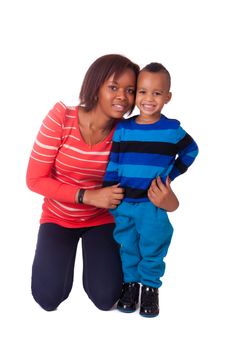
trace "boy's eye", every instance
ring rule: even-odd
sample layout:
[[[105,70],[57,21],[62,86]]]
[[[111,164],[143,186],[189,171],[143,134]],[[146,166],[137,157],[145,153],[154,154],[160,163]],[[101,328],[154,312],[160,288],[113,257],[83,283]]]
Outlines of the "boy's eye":
[[[140,94],[144,94],[146,92],[143,90],[139,90],[138,93]]]
[[[153,92],[153,95],[156,96],[160,96],[162,94],[159,92]]]

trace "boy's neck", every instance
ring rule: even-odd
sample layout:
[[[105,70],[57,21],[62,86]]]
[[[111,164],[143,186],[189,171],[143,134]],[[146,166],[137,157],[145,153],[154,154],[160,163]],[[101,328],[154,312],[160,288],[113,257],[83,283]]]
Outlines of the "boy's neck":
[[[135,120],[137,124],[153,124],[157,122],[161,119],[161,114],[160,114],[157,116],[151,116],[143,115],[139,114],[136,118]]]

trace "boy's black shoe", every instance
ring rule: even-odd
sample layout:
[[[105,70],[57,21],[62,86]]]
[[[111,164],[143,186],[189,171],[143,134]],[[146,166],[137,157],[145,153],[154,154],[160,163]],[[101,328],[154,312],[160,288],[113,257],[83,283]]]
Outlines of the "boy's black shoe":
[[[136,309],[137,303],[138,305],[139,295],[140,286],[139,284],[135,282],[130,282],[132,283],[124,283],[122,287],[122,293],[120,298],[117,304],[117,309],[123,312],[130,313],[130,312],[134,312]]]
[[[151,287],[147,286],[142,286],[141,298],[140,315],[146,317],[156,317],[159,313],[159,303],[158,292],[158,288]]]

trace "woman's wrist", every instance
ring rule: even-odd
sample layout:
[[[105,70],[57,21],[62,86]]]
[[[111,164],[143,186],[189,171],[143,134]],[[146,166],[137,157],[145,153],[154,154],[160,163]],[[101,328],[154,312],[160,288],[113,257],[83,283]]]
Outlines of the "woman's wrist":
[[[91,190],[85,190],[85,195],[83,197],[83,204],[90,205],[91,205],[90,201],[90,197],[89,194],[93,191]]]
[[[78,204],[87,204],[84,197],[86,197],[86,194],[87,190],[82,188],[80,188],[77,192],[75,198],[75,202]]]
[[[83,204],[84,196],[86,190],[82,188],[81,188],[78,193],[77,201],[79,204]]]

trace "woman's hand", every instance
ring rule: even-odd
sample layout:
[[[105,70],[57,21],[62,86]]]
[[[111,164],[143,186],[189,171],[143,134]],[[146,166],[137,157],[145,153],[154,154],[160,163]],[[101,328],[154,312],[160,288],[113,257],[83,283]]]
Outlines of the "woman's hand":
[[[124,196],[124,191],[118,184],[116,185],[110,186],[95,190],[86,190],[84,195],[83,202],[85,204],[91,205],[100,208],[111,209],[115,209],[120,203]]]
[[[163,184],[160,177],[156,178],[158,179],[152,181],[151,185],[148,191],[148,197],[152,203],[158,207],[170,212],[174,211],[178,208],[179,204],[179,202],[176,196],[172,190],[170,186],[171,181],[168,176],[166,179],[166,184]]]

